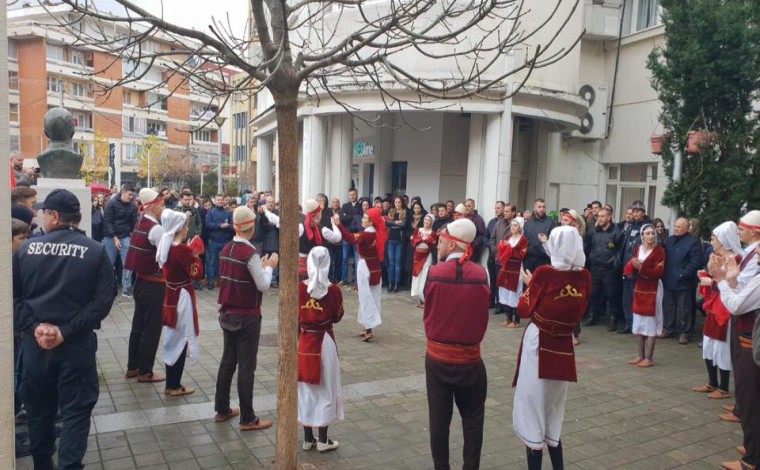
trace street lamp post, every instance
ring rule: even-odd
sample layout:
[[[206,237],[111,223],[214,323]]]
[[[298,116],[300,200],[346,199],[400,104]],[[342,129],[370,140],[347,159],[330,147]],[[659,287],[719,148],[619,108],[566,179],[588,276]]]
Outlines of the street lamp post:
[[[152,145],[153,144],[149,142],[145,144],[145,146],[147,150],[147,186],[152,189],[151,168],[151,152],[150,152]]]
[[[214,120],[217,125],[218,129],[218,171],[217,180],[218,190],[217,194],[223,194],[222,171],[222,128],[227,118],[221,115],[217,115]]]

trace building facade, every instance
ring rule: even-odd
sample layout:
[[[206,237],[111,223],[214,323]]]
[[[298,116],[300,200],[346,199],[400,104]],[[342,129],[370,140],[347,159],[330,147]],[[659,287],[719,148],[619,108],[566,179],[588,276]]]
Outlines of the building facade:
[[[118,184],[142,180],[148,152],[155,159],[157,150],[170,153],[179,161],[189,159],[193,164],[189,168],[211,163],[215,171],[218,159],[218,141],[229,139],[229,118],[221,132],[213,123],[202,128],[208,117],[218,111],[220,102],[177,74],[172,74],[170,63],[159,60],[151,66],[148,60],[125,60],[92,46],[77,46],[73,37],[52,24],[69,14],[64,7],[25,7],[8,12],[10,122],[11,130],[11,150],[19,149],[28,157],[34,157],[48,146],[43,127],[44,114],[52,107],[61,106],[72,112],[76,123],[75,146],[84,154],[94,151],[96,140],[107,142],[109,154],[109,182]],[[145,52],[166,52],[171,50],[171,42],[156,35],[142,46]],[[111,85],[129,74],[142,75],[138,80],[105,90]],[[223,71],[230,76],[233,71]]]
[[[484,217],[492,217],[494,200],[513,201],[521,210],[529,208],[535,198],[545,198],[550,210],[565,207],[580,209],[594,199],[614,205],[617,220],[634,200],[643,200],[650,215],[667,219],[671,211],[659,203],[667,183],[659,160],[650,153],[649,136],[658,133],[659,101],[650,85],[646,59],[652,48],[665,44],[657,0],[584,0],[572,14],[569,1],[561,5],[557,18],[571,17],[558,42],[568,46],[580,35],[583,39],[561,60],[545,68],[534,69],[521,89],[510,99],[499,101],[475,98],[444,106],[434,102],[428,110],[401,104],[391,112],[375,90],[343,87],[338,91],[342,106],[326,95],[302,99],[299,111],[301,135],[301,200],[322,192],[343,198],[352,185],[364,196],[404,193],[421,196],[425,206],[441,200],[473,198]],[[259,155],[275,151],[276,125],[270,96],[263,92],[252,122]],[[420,76],[446,76],[446,67],[410,57],[407,70]],[[553,30],[547,29],[531,44],[521,44],[504,60],[509,68],[524,61],[532,44],[541,44]],[[553,2],[532,4],[533,13],[522,18],[528,28],[546,19]],[[347,7],[333,16],[349,27],[355,12]],[[519,73],[503,86],[513,87],[526,77]],[[258,162],[258,172],[272,172],[268,162]],[[413,93],[399,89],[395,94],[416,101]],[[344,109],[361,110],[349,115]]]

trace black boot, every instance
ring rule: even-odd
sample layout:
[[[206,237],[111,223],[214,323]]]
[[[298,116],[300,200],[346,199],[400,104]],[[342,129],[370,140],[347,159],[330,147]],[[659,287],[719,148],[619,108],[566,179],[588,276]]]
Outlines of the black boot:
[[[597,320],[595,315],[592,313],[590,313],[586,320],[583,322],[583,326],[593,326],[597,324]]]
[[[389,282],[388,284],[387,291],[389,293],[393,293],[393,283]]]
[[[608,326],[608,331],[611,332],[615,332],[617,329],[616,320],[614,316],[610,316]]]

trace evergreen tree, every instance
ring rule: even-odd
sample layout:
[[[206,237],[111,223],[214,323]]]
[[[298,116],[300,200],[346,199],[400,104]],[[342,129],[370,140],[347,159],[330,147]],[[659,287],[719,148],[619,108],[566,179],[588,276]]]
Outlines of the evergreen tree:
[[[760,136],[757,101],[760,89],[760,3],[756,0],[661,0],[667,42],[665,47],[653,50],[648,59],[648,67],[652,74],[652,83],[662,103],[661,122],[671,141],[663,147],[662,159],[669,184],[662,201],[665,205],[678,207],[683,215],[700,218],[705,233],[726,220],[737,220],[742,209],[760,209],[760,160],[757,154],[758,140]],[[701,153],[688,154],[685,150],[689,130],[705,130],[711,133],[711,143],[701,148]],[[681,182],[672,182],[674,155],[676,151],[684,152]]]

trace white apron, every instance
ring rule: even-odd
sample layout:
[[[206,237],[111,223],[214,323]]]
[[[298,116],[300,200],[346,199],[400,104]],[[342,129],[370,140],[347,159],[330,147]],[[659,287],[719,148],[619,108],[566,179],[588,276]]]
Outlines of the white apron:
[[[410,295],[413,297],[417,297],[423,292],[429,268],[432,262],[432,253],[429,253],[424,265],[418,276],[412,277],[411,290]]]
[[[176,363],[183,351],[187,343],[187,358],[192,365],[198,362],[200,349],[198,337],[195,333],[192,298],[186,289],[182,288],[180,294],[177,307],[177,325],[173,328],[166,326],[163,327],[163,359],[166,365],[172,366]]]
[[[364,329],[371,329],[381,324],[381,294],[382,286],[380,283],[374,286],[369,285],[370,274],[365,260],[360,258],[357,268],[357,287],[359,304],[358,321]]]
[[[714,365],[723,370],[728,371],[732,371],[730,352],[730,345],[728,341],[721,341],[703,335],[702,355],[703,359],[707,359],[712,361]],[[731,332],[731,326],[729,320],[727,334],[727,339],[730,338]]]

